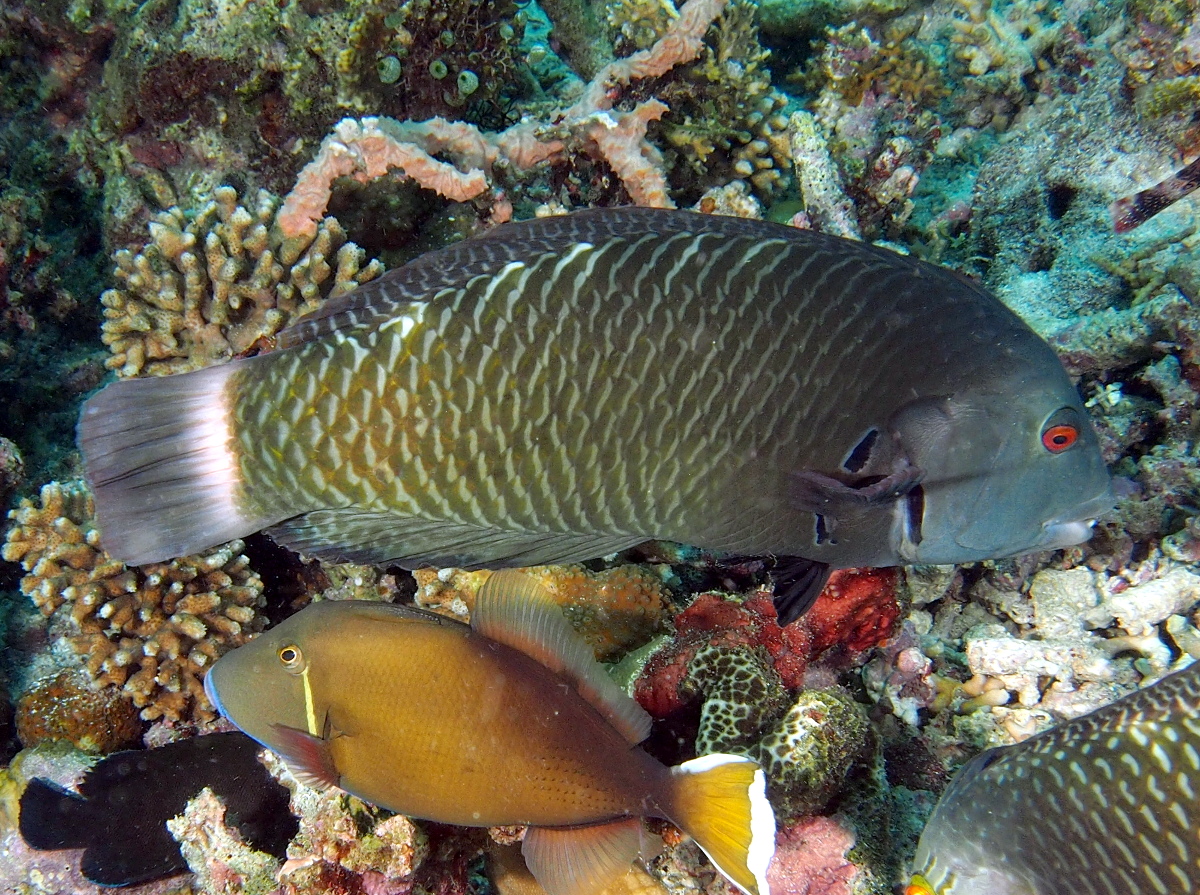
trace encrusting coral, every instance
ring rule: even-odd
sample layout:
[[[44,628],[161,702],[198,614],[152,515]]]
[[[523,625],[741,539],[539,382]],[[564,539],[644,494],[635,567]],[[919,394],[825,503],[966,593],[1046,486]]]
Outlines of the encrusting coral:
[[[261,578],[250,568],[238,540],[192,556],[130,569],[100,548],[92,494],[82,482],[50,483],[42,488],[38,504],[26,499],[8,515],[13,524],[3,546],[3,559],[21,564],[26,573],[19,586],[45,616],[66,626],[62,631],[77,652],[86,656],[88,674],[100,685],[123,688],[146,720],[209,721],[216,716],[204,693],[202,679],[207,668],[224,652],[244,643],[265,624],[258,610],[263,603]]]
[[[143,733],[137,710],[127,694],[113,688],[99,688],[81,671],[63,671],[54,677],[38,683],[21,697],[16,708],[17,733],[22,745],[27,748],[48,740],[69,741],[84,752],[103,754],[140,745]]]
[[[246,843],[237,827],[226,822],[226,805],[206,786],[197,796],[190,800],[182,814],[167,821],[167,828],[180,845],[180,850],[189,868],[195,875],[195,888],[206,895],[270,895],[278,890],[277,875],[281,863],[270,855],[256,850]]]
[[[430,855],[429,838],[421,827],[402,815],[391,815],[337,789],[318,790],[298,782],[282,760],[268,751],[264,762],[274,776],[291,791],[290,808],[299,821],[299,831],[288,846],[287,858],[276,876],[282,895],[304,895],[311,892],[390,893],[410,892],[413,888],[412,877]]]
[[[170,374],[200,368],[252,350],[258,340],[270,337],[327,298],[343,294],[383,272],[378,260],[363,265],[363,251],[350,241],[338,221],[326,217],[307,234],[285,238],[273,227],[279,200],[266,191],[259,191],[252,211],[241,205],[233,187],[218,187],[211,198],[193,216],[176,206],[155,216],[149,224],[151,240],[138,254],[124,249],[115,253],[114,276],[119,285],[100,296],[105,308],[102,339],[113,355],[105,364],[123,377]]]

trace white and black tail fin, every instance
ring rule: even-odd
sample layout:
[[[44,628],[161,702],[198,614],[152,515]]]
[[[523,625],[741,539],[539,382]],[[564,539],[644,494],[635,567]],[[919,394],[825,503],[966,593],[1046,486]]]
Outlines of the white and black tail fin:
[[[766,872],[775,849],[775,816],[765,794],[765,776],[757,763],[745,757],[719,753],[704,756],[688,761],[672,769],[675,785],[671,820],[691,835],[721,873],[748,895],[770,895]]]
[[[251,358],[197,371],[163,377],[125,380],[111,384],[85,402],[77,431],[88,483],[94,493],[101,546],[112,556],[132,566],[188,555],[254,532],[279,519],[261,519],[243,509],[238,498],[240,473],[231,421],[230,380],[234,373],[262,358]]]

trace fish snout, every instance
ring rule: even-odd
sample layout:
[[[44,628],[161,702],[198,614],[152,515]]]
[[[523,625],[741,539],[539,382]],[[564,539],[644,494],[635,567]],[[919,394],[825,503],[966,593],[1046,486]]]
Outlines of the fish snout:
[[[1104,492],[1076,507],[1068,514],[1049,520],[1043,524],[1042,549],[1054,549],[1071,546],[1085,542],[1091,537],[1093,527],[1100,516],[1112,509],[1115,504],[1115,498],[1111,487]]]
[[[217,694],[214,682],[214,675],[213,673],[215,666],[209,668],[204,678],[204,692],[214,709],[222,716],[226,716]]]

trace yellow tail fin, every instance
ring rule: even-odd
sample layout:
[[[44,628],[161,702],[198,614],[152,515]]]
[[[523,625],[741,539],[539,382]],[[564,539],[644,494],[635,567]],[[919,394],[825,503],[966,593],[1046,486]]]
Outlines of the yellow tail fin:
[[[745,757],[725,754],[711,754],[688,761],[672,769],[675,785],[672,820],[694,839],[721,872],[747,895],[770,895],[766,877],[767,869],[775,848],[775,817],[765,794],[765,778],[757,763]]]

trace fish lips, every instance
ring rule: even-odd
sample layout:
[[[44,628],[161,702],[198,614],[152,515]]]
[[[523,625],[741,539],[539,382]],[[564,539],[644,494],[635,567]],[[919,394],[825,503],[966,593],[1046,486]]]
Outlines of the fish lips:
[[[1106,492],[1074,509],[1069,517],[1049,520],[1043,526],[1043,537],[1039,545],[1043,549],[1054,549],[1077,545],[1090,539],[1096,521],[1115,506],[1115,496],[1110,486]]]

